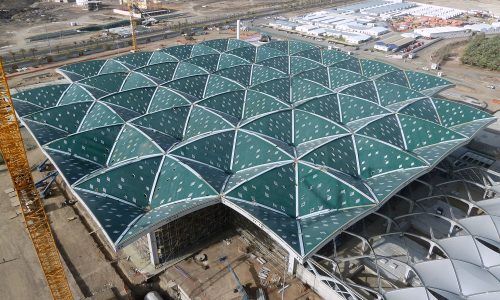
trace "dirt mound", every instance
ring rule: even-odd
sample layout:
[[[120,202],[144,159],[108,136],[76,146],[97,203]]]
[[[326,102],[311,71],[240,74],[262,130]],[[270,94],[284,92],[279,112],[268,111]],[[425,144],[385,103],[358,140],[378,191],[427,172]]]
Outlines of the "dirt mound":
[[[35,0],[0,0],[0,10],[13,10],[27,8],[34,3],[38,1]]]
[[[0,0],[0,21],[9,22],[13,22],[17,21],[26,23],[53,22],[57,21],[58,17],[52,12],[58,8],[58,3],[47,2],[43,3],[38,0]]]

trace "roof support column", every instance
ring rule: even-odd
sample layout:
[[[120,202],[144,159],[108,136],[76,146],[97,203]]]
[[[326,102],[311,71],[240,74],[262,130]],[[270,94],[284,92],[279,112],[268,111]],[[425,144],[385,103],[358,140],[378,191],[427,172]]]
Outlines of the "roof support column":
[[[292,275],[295,274],[296,270],[297,262],[293,254],[289,253],[288,258],[288,268],[287,270],[288,274]]]
[[[468,208],[466,216],[469,217],[472,211],[473,207],[471,203],[469,203],[468,206]]]
[[[429,259],[431,257],[434,247],[434,246],[432,243],[429,248],[428,253],[426,259]]]
[[[406,266],[404,278],[405,282],[408,283],[411,279],[413,276],[413,271],[410,267]]]
[[[150,260],[152,265],[153,264],[155,266],[159,264],[158,249],[156,239],[154,232],[151,232],[147,234],[148,243],[150,255]]]
[[[391,221],[388,220],[387,223],[386,229],[386,233],[390,233],[391,229],[391,225],[392,225]]]

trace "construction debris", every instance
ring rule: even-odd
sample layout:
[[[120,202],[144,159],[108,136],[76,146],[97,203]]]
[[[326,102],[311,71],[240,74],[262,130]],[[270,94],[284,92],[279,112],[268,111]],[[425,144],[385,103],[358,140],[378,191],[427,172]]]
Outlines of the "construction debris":
[[[199,254],[194,257],[196,261],[201,262],[203,262],[207,260],[207,255],[203,253],[201,254]]]
[[[288,284],[286,285],[279,290],[279,292],[280,294],[284,292],[290,285]]]
[[[264,265],[267,261],[261,257],[259,257],[256,259],[260,264]]]

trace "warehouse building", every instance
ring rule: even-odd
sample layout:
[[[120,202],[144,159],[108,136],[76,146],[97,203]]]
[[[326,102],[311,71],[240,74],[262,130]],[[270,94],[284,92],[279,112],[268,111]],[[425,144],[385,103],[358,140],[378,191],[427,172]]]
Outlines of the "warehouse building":
[[[338,30],[349,32],[359,33],[371,36],[373,36],[377,37],[389,32],[389,30],[385,27],[364,25],[356,22],[352,22],[348,23],[342,24],[335,27]]]
[[[404,10],[400,14],[406,14],[414,16],[420,16],[435,17],[440,18],[445,20],[457,17],[465,13],[465,11],[457,9],[446,7],[434,5],[423,4],[419,4],[418,6]]]
[[[371,36],[363,34],[352,33],[346,32],[342,32],[342,37],[347,43],[352,44],[358,45],[368,41],[372,38]]]
[[[301,26],[301,24],[296,23],[283,20],[277,20],[270,22],[269,25],[276,28],[289,31],[294,30],[298,27],[296,26]]]
[[[63,178],[70,192],[85,208],[116,251],[144,240],[153,264],[166,263],[185,255],[200,241],[214,236],[224,228],[244,227],[255,233],[254,242],[286,261],[288,271],[307,283],[322,297],[332,299],[466,299],[482,300],[498,298],[500,289],[498,270],[500,237],[497,230],[500,199],[490,189],[493,180],[476,185],[460,182],[464,186],[457,188],[455,176],[468,176],[470,169],[453,172],[441,162],[452,152],[467,144],[482,128],[495,120],[490,114],[464,104],[435,97],[436,93],[452,85],[449,81],[428,74],[399,69],[389,64],[354,57],[338,51],[321,49],[311,44],[294,41],[275,41],[258,46],[243,41],[221,39],[104,59],[87,61],[62,67],[58,70],[68,82],[16,93],[13,101],[20,119]],[[454,202],[442,195],[450,195],[459,190]]]
[[[372,16],[379,16],[385,18],[385,19],[390,17],[395,14],[399,13],[402,10],[411,8],[417,6],[417,4],[412,2],[397,2],[378,7],[366,9],[361,12],[365,14]]]
[[[475,32],[487,34],[496,34],[500,33],[500,22],[495,22],[491,24],[481,23],[469,25],[465,25],[464,28],[467,29],[472,30],[470,31]]]
[[[446,26],[442,27],[422,28],[414,29],[414,33],[418,34],[423,37],[430,38],[454,38],[467,37],[472,35],[472,30],[468,29],[469,28],[461,27]]]
[[[337,9],[338,12],[346,14],[351,14],[373,9],[375,8],[387,6],[392,4],[393,2],[392,1],[374,0],[367,0],[369,1],[365,1],[358,3],[341,7]]]
[[[294,29],[298,32],[300,32],[306,34],[310,31],[318,28],[317,26],[309,24],[306,24],[298,26]]]
[[[386,52],[390,51],[395,52],[399,51],[399,50],[408,46],[413,43],[416,39],[413,37],[396,36],[392,36],[392,37],[385,39],[386,40],[377,41],[374,46],[375,49]]]

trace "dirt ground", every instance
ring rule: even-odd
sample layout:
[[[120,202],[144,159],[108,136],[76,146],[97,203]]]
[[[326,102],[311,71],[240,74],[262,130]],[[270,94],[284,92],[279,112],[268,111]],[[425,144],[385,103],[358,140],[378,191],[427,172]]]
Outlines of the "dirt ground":
[[[38,84],[52,81],[63,78],[63,77],[55,72],[54,69],[63,65],[93,59],[104,59],[119,55],[124,55],[129,53],[130,49],[122,49],[107,51],[92,55],[84,56],[52,64],[48,64],[38,68],[32,68],[28,71],[15,73],[9,77],[9,85],[15,93],[17,88],[28,85]],[[186,44],[186,40],[182,37],[179,37],[150,43],[138,46],[141,51],[152,51],[159,48],[167,47],[177,45]],[[222,30],[220,31],[210,31],[207,35],[201,36],[197,36],[193,42],[200,42],[207,40],[225,38],[236,38],[236,33],[231,30]],[[255,33],[249,32],[242,33],[242,38],[248,37],[252,37]]]
[[[458,1],[454,0],[412,0],[415,2],[443,6],[450,7],[458,9],[467,10],[484,10],[491,11],[495,15],[500,15],[500,1],[496,0],[462,0]]]
[[[499,92],[500,82],[500,72],[483,69],[462,64],[459,58],[466,46],[463,45],[452,50],[449,59],[442,62],[440,70],[443,74],[443,78],[449,80],[456,86],[445,90],[438,95],[455,100],[463,100],[464,97],[476,99],[486,104],[486,108],[493,112],[500,110],[500,104],[493,101],[500,98]],[[422,50],[417,53],[417,58],[404,60],[393,58],[385,53],[380,52],[358,51],[355,55],[364,58],[379,60],[396,66],[403,69],[429,73],[435,75],[439,72],[435,70],[423,71],[423,67],[430,68],[432,61],[431,56],[435,56],[435,54],[445,48],[448,43],[456,43],[455,39],[452,40],[444,40]],[[497,88],[493,90],[487,87],[494,84]]]
[[[244,11],[261,7],[271,7],[291,1],[287,0],[245,0],[229,1],[207,0],[189,1],[191,0],[179,0],[181,1],[172,2],[167,4],[168,8],[174,9],[180,12],[185,12],[193,15],[202,16],[211,16],[214,14],[222,14],[243,12]]]
[[[272,278],[280,280],[286,278],[285,283],[290,286],[284,292],[283,299],[308,300],[320,300],[321,298],[297,279],[284,274],[285,266],[268,261],[263,265],[241,250],[249,245],[237,236],[228,234],[229,245],[224,241],[214,243],[198,252],[207,255],[206,265],[209,267],[205,270],[200,263],[191,258],[182,261],[174,266],[167,269],[160,277],[162,286],[167,286],[168,282],[175,281],[191,299],[204,300],[228,300],[241,299],[239,293],[235,290],[237,283],[226,267],[226,262],[220,263],[219,258],[225,256],[233,269],[240,282],[251,299],[256,299],[257,288],[263,288],[268,300],[280,300],[282,295],[279,291],[279,287],[272,283]],[[270,269],[267,279],[263,285],[258,275],[263,267]]]
[[[118,4],[118,0],[104,0],[102,9],[94,12],[86,11],[72,3],[37,3],[29,5],[32,1],[22,0],[26,2],[17,3],[16,7],[25,8],[29,12],[20,12],[14,16],[12,20],[0,19],[0,25],[3,33],[0,37],[0,51],[18,51],[22,48],[28,49],[39,47],[48,47],[49,41],[43,41],[29,42],[26,38],[34,35],[74,29],[90,25],[102,24],[126,19],[129,17],[112,13],[114,8],[125,9]],[[253,0],[221,1],[210,0],[190,1],[183,0],[174,2],[170,1],[163,5],[167,8],[174,9],[183,14],[182,18],[172,21],[192,21],[204,18],[241,13],[254,9],[271,8],[290,1]],[[51,39],[50,43],[53,48],[58,45],[68,44],[101,35],[97,33],[87,33],[60,39]],[[69,22],[77,22],[77,27],[71,27]],[[164,23],[156,26],[162,26],[168,23]]]
[[[64,206],[65,197],[58,188],[54,185],[50,197],[44,201],[46,211],[50,219],[55,239],[66,268],[66,274],[75,299],[83,298],[96,299],[114,299],[118,296],[127,294],[124,282],[119,275],[109,259],[105,256],[82,220],[76,213],[72,206]],[[0,299],[52,299],[37,259],[33,246],[23,224],[23,216],[17,213],[19,206],[11,205],[10,196],[3,191],[11,187],[10,175],[2,164],[0,174],[0,279]],[[27,132],[23,129],[23,137],[27,146],[30,163],[33,167],[41,163],[45,159],[43,155]],[[33,171],[34,180],[40,180],[46,172]]]
[[[0,298],[5,299],[51,299],[50,292],[48,288],[42,271],[37,259],[35,251],[25,227],[18,203],[17,197],[12,198],[4,191],[12,188],[10,176],[4,165],[0,165],[0,279]],[[42,161],[43,157],[40,151],[34,149],[35,145],[33,141],[27,138],[29,134],[23,129],[23,136],[26,137],[25,142],[27,149],[31,149],[28,153],[28,157],[32,166],[36,165]],[[70,286],[74,295],[81,296],[78,286],[71,276],[69,277]],[[67,275],[69,270],[65,263]]]
[[[0,284],[1,298],[6,299],[50,299],[50,292],[47,286],[33,247],[24,226],[22,216],[18,215],[20,207],[15,204],[17,197],[12,199],[14,204],[10,201],[11,197],[3,191],[12,187],[10,177],[4,165],[0,165],[0,279]],[[41,159],[32,156],[32,161]]]
[[[445,72],[450,80],[458,83],[455,87],[443,93],[458,93],[470,96],[486,103],[489,110],[495,112],[500,110],[500,103],[491,101],[494,100],[500,100],[500,72],[496,71],[492,71],[462,64],[460,59],[466,46],[466,44],[455,49],[450,57],[441,64],[442,71]],[[487,88],[490,85],[495,85],[496,89]]]
[[[0,25],[2,29],[2,35],[0,35],[0,49],[16,51],[22,48],[28,50],[33,47],[46,46],[47,41],[29,42],[28,37],[40,34],[75,29],[86,26],[107,23],[127,19],[126,16],[119,15],[112,12],[112,8],[119,8],[118,1],[113,1],[106,5],[104,9],[96,12],[88,12],[79,7],[75,6],[74,3],[35,3],[31,5],[24,5],[25,12],[19,12],[10,19],[0,19]],[[64,43],[71,43],[76,40],[81,40],[94,35],[90,34],[81,34],[77,36],[51,40],[52,46]],[[77,26],[75,27],[70,26],[70,22],[76,22]]]

